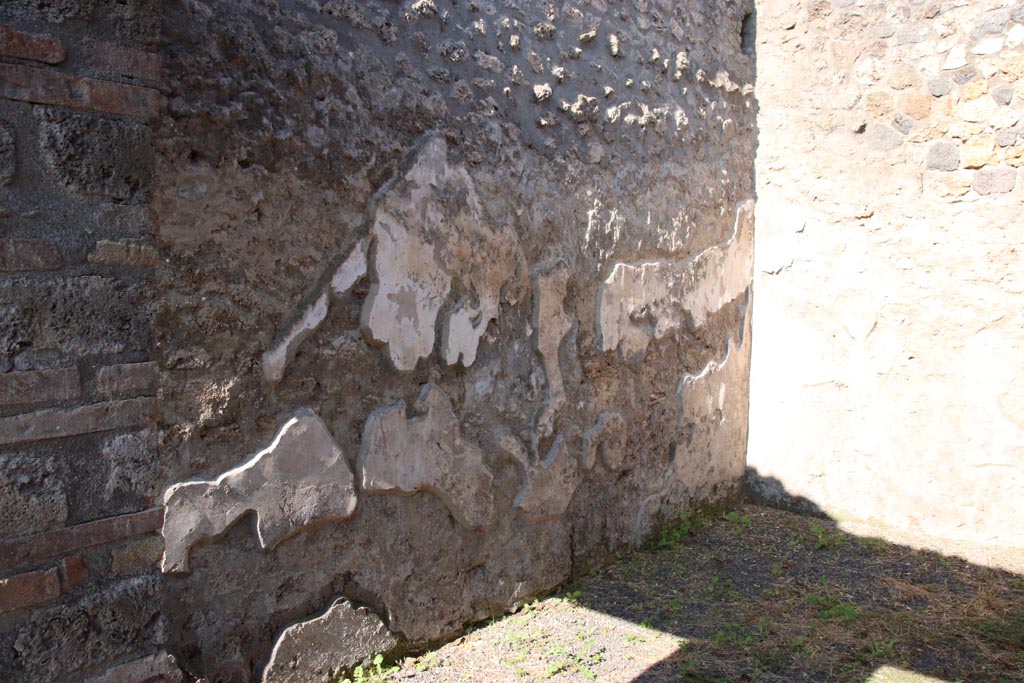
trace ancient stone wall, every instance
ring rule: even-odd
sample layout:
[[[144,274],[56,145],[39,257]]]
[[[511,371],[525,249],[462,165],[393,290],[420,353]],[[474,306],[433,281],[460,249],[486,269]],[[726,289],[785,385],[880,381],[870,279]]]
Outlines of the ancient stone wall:
[[[742,476],[746,440],[753,232],[754,78],[750,8],[745,1],[495,2],[300,0],[13,1],[0,6],[0,239],[4,345],[0,378],[0,536],[0,678],[6,681],[102,680],[315,681],[377,652],[429,643],[548,591],[614,550],[637,542],[668,514],[735,495]]]
[[[1021,165],[1024,158],[1024,5],[1018,1],[978,0],[903,2],[765,0],[757,5],[759,123],[755,338],[752,380],[749,464],[755,471],[754,488],[770,498],[799,496],[842,519],[875,522],[926,535],[1024,547],[1024,505],[1024,280]]]

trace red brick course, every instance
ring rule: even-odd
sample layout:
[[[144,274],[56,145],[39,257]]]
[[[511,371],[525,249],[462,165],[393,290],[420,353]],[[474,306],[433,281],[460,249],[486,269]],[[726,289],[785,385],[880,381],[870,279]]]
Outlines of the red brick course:
[[[65,557],[63,560],[65,587],[69,589],[87,581],[90,575],[87,567],[81,556],[75,555],[76,556]]]
[[[162,108],[164,99],[162,94],[154,89],[70,75],[50,70],[3,64],[0,67],[0,97],[20,101],[81,109],[103,113],[118,114],[141,118],[155,118]]]
[[[66,49],[62,42],[56,37],[43,34],[33,34],[25,33],[4,25],[0,25],[0,56],[35,61],[50,64],[60,64],[66,57]]]
[[[0,272],[8,273],[13,272],[48,271],[60,269],[63,265],[63,260],[55,243],[47,240],[36,240],[0,238]]]
[[[5,579],[0,579],[0,613],[5,613],[28,607],[40,605],[55,601],[60,595],[60,584],[56,568],[19,574]]]
[[[12,569],[22,565],[68,554],[86,548],[135,537],[159,530],[163,520],[163,507],[107,518],[25,537],[0,541],[0,570]]]
[[[126,77],[133,78],[149,82],[158,86],[162,80],[161,60],[159,54],[138,49],[105,42],[98,42],[87,45],[89,63],[92,67],[112,72]]]
[[[55,401],[72,400],[80,397],[80,382],[77,368],[60,368],[51,370],[12,372],[0,374],[0,406],[31,405]]]
[[[157,403],[155,398],[138,398],[127,400],[92,404],[71,409],[57,409],[38,411],[0,419],[0,445],[4,445],[43,440],[111,430],[143,426],[154,421],[157,414]]]

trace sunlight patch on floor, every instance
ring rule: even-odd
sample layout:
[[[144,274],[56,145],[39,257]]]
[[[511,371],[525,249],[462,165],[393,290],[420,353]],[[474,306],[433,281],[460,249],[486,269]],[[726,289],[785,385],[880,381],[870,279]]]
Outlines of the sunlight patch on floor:
[[[944,680],[927,676],[917,673],[900,669],[886,665],[886,666],[879,667],[865,683],[950,683]]]

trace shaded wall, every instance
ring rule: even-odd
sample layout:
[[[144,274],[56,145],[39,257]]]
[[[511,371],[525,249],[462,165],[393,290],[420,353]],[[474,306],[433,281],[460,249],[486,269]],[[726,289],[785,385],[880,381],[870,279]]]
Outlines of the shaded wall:
[[[168,2],[164,30],[168,107],[157,131],[154,210],[161,227],[155,330],[161,375],[162,457],[167,467],[162,565],[169,648],[191,674],[219,681],[314,680],[377,651],[430,642],[553,588],[611,551],[634,543],[673,510],[733,496],[742,474],[745,437],[752,241],[753,65],[742,44],[743,2],[439,3],[435,2]]]
[[[1017,2],[764,2],[758,3],[758,80],[759,120],[755,343],[752,376],[749,462],[754,490],[773,500],[800,495],[841,519],[874,522],[925,535],[1000,545],[1024,546],[1024,527],[1014,523],[1024,511],[1024,305],[1020,169],[1024,147],[1020,118],[1024,107],[1024,6]]]

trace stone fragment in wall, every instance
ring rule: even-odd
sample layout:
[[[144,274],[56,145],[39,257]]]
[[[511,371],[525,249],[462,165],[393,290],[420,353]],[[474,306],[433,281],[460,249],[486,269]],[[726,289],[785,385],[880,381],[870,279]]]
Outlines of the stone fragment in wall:
[[[996,113],[997,105],[991,98],[985,97],[980,97],[975,99],[962,101],[957,108],[957,115],[965,121],[973,123],[982,123],[986,122]]]
[[[342,451],[321,419],[310,411],[301,411],[284,423],[267,448],[258,452],[248,461],[210,481],[191,481],[171,485],[164,494],[165,512],[162,533],[165,545],[162,567],[164,572],[189,572],[189,549],[200,540],[220,536],[240,517],[251,510],[256,513],[259,544],[265,549],[270,549],[305,526],[324,520],[347,518],[355,509],[357,500],[352,473]]]
[[[929,91],[931,95],[937,98],[947,95],[951,92],[951,84],[947,79],[941,78],[929,80]]]
[[[991,96],[998,105],[1009,105],[1012,101],[1014,94],[1013,89],[1007,86],[998,86],[991,92]]]
[[[584,466],[588,469],[592,469],[599,459],[608,470],[616,471],[620,469],[625,456],[625,451],[627,432],[625,419],[618,412],[606,412],[601,414],[595,424],[584,432]]]
[[[893,99],[891,94],[887,92],[871,92],[866,95],[865,100],[865,106],[868,112],[872,115],[881,118],[889,117],[893,111]]]
[[[570,273],[564,262],[559,261],[554,266],[534,273],[534,321],[536,350],[542,359],[547,383],[547,398],[537,418],[534,441],[548,436],[553,432],[555,416],[567,399],[559,359],[559,348],[563,338],[572,330],[573,318],[565,312],[563,305]]]
[[[964,67],[968,65],[966,47],[961,45],[952,48],[942,66],[942,70],[956,70]]]
[[[963,171],[954,173],[945,172],[925,175],[925,185],[934,193],[940,197],[952,199],[965,196],[970,190],[972,181],[970,172]]]
[[[992,117],[989,122],[992,127],[997,130],[1002,130],[1011,128],[1017,124],[1020,120],[1020,112],[1014,109],[1007,107],[1000,107]]]
[[[543,460],[526,468],[526,479],[514,502],[515,509],[521,510],[530,520],[535,522],[558,517],[565,513],[582,479],[582,472],[579,465],[579,460],[565,435],[560,434],[555,439]]]
[[[1011,27],[1006,36],[1006,47],[1012,49],[1024,44],[1024,25],[1018,23]]]
[[[1002,36],[988,38],[980,41],[971,48],[971,53],[975,55],[984,56],[995,54],[1003,48],[1004,40]]]
[[[297,623],[284,629],[276,642],[262,676],[262,683],[327,683],[334,680],[340,673],[380,653],[386,653],[396,646],[397,638],[386,629],[380,618],[366,607],[355,608],[347,599],[337,598],[324,613],[312,619]]]
[[[597,334],[599,347],[604,351],[618,349],[626,359],[642,359],[649,343],[688,326],[695,328],[703,326],[708,316],[742,294],[751,282],[753,270],[753,200],[745,200],[738,205],[733,235],[725,241],[680,262],[663,260],[616,264],[602,284],[598,295]]]
[[[932,98],[930,95],[922,93],[908,93],[900,96],[898,102],[898,109],[903,113],[919,121],[928,118],[931,112],[931,104]]]
[[[953,141],[949,140],[940,140],[935,142],[929,147],[926,158],[926,166],[930,169],[944,171],[954,171],[960,167],[960,145]]]
[[[915,67],[910,65],[898,65],[890,74],[887,82],[890,87],[896,90],[901,90],[918,87],[922,78]]]
[[[521,261],[517,237],[507,226],[494,227],[484,208],[465,164],[449,162],[445,138],[433,133],[423,141],[406,171],[396,177],[376,204],[370,235],[376,245],[373,263],[375,279],[363,309],[363,327],[372,339],[387,345],[389,356],[398,371],[410,371],[433,350],[437,318],[451,291],[453,281],[458,280],[469,294],[446,320],[442,353],[449,364],[461,360],[466,367],[474,361],[478,344],[490,321],[497,317],[502,287],[514,277]]]
[[[985,168],[976,172],[972,188],[980,195],[1005,194],[1012,192],[1016,184],[1018,172],[1016,168],[1003,166]]]
[[[975,80],[964,85],[961,95],[963,101],[976,99],[984,95],[988,92],[988,85],[986,80]]]
[[[948,131],[949,127],[947,121],[939,120],[928,123],[925,125],[915,127],[907,136],[907,141],[917,143],[929,142],[942,137]]]
[[[1018,168],[1024,166],[1024,146],[1017,146],[1006,150],[1004,157],[1004,163],[1010,166]]]
[[[996,155],[996,145],[995,138],[990,135],[979,135],[966,140],[961,150],[961,166],[966,169],[974,169],[981,168],[995,161]]]
[[[407,418],[405,402],[401,402],[375,410],[367,419],[357,465],[364,492],[411,494],[421,491],[428,491],[440,497],[459,523],[469,528],[483,528],[491,523],[494,511],[493,492],[493,476],[485,464],[482,450],[462,438],[459,423],[449,399],[441,389],[429,382],[423,388],[413,408],[413,416]]]
[[[299,345],[316,330],[326,317],[329,310],[331,296],[338,297],[347,292],[359,278],[365,275],[367,267],[367,239],[359,241],[345,259],[331,272],[329,282],[321,282],[297,313],[292,315],[284,328],[276,336],[270,347],[262,356],[262,362],[264,378],[271,383],[279,382],[283,377],[287,365],[294,356]]]
[[[881,124],[871,124],[865,136],[865,140],[867,144],[871,149],[884,152],[893,150],[901,146],[904,142],[904,138],[899,132],[888,126]]]

